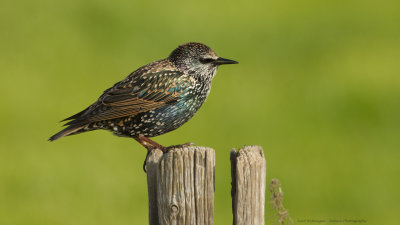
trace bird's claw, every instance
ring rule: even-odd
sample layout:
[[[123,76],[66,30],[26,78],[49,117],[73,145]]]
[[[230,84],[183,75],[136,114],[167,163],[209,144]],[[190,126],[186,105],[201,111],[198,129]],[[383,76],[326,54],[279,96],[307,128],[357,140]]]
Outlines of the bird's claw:
[[[185,143],[179,146],[184,147],[189,147],[196,146],[196,144],[192,142],[189,142]]]
[[[170,145],[172,146],[165,147],[162,149],[163,153],[167,153],[171,150],[177,148],[182,148],[187,147],[196,146],[196,144],[192,142],[188,142],[180,145]]]
[[[143,165],[143,170],[146,174],[147,173],[146,166],[146,164],[151,152],[152,151],[156,149],[158,149],[154,147],[152,148],[147,148],[148,151],[147,152]]]

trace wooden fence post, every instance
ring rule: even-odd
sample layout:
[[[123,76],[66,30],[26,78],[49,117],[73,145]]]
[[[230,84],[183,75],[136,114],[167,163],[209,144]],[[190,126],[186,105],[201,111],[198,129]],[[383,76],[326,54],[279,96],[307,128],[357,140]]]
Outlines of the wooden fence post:
[[[230,153],[231,163],[232,187],[231,196],[232,194],[233,224],[236,225],[264,225],[265,187],[266,183],[266,165],[263,150],[260,146],[246,146],[243,148],[238,150],[232,149]]]
[[[176,146],[165,154],[159,150],[152,151],[147,161],[147,171],[149,206],[149,225],[213,225],[214,210],[215,153],[213,149],[195,146],[185,147]],[[260,146],[247,146],[236,151],[233,148],[230,153],[231,162],[232,184],[232,198],[233,220],[233,225],[264,225],[264,219],[265,187],[266,175],[266,166],[263,151]]]
[[[149,224],[152,225],[212,225],[214,213],[214,184],[215,154],[213,149],[209,148],[196,146],[184,147],[176,146],[164,155],[160,150],[155,150],[151,152],[147,162],[147,172],[149,205]]]

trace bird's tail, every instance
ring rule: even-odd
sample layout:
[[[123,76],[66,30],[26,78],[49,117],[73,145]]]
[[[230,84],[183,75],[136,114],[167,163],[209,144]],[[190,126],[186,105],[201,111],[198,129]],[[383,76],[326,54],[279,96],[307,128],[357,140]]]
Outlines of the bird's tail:
[[[49,141],[54,141],[65,136],[71,135],[73,134],[80,133],[79,131],[83,129],[86,126],[81,124],[77,124],[75,125],[71,125],[57,133],[49,138]]]

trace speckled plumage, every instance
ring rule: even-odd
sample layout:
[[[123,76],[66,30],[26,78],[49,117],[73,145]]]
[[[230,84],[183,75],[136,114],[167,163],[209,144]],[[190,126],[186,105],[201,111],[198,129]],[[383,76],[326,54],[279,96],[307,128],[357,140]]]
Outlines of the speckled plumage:
[[[147,138],[164,134],[179,127],[189,120],[202,105],[210,92],[211,82],[219,65],[224,64],[232,64],[237,62],[219,57],[208,47],[202,44],[192,42],[180,46],[172,52],[168,58],[153,62],[138,69],[110,88],[104,91],[97,101],[81,112],[64,120],[72,120],[65,124],[69,127],[50,137],[51,141],[66,136],[99,129],[109,130],[119,136],[134,138],[146,147],[155,143]]]

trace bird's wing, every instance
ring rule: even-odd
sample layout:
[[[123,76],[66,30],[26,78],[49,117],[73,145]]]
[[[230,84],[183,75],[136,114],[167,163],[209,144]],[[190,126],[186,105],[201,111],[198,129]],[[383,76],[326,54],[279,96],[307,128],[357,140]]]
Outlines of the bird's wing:
[[[139,113],[152,110],[174,103],[189,93],[189,90],[195,86],[195,80],[191,77],[179,71],[162,71],[160,72],[143,74],[134,76],[127,80],[122,81],[116,84],[111,88],[105,91],[96,103],[90,107],[91,108],[79,118],[66,124],[67,125],[85,122],[93,122],[118,118],[135,115]]]

